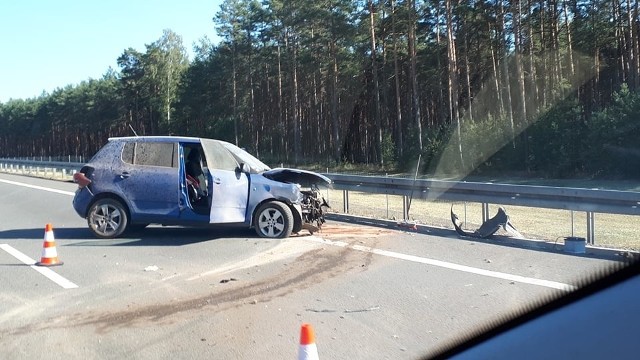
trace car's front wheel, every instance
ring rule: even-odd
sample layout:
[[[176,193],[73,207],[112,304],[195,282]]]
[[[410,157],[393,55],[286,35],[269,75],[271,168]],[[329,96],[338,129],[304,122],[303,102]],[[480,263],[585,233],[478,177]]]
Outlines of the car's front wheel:
[[[97,237],[104,238],[114,238],[122,234],[127,227],[128,219],[127,211],[119,201],[113,199],[105,198],[96,201],[90,208],[87,218],[88,225],[90,229]]]
[[[258,235],[264,238],[285,238],[291,235],[293,227],[293,215],[290,208],[285,203],[274,201],[270,201],[260,206],[256,212],[256,215],[254,219],[254,226]]]

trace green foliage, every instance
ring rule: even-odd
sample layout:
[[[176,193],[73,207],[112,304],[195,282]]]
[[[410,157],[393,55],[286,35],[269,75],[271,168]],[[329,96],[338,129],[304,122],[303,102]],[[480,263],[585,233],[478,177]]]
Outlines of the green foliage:
[[[0,106],[0,155],[91,155],[109,136],[130,135],[129,125],[142,135],[181,134],[226,139],[278,163],[301,158],[316,163],[346,160],[367,165],[385,163],[385,171],[392,165],[411,173],[420,154],[425,173],[460,177],[475,172],[525,172],[557,177],[576,176],[635,176],[639,170],[640,72],[635,64],[638,21],[633,8],[624,3],[605,0],[521,2],[517,7],[514,1],[457,2],[446,0],[411,1],[315,0],[225,0],[212,20],[223,42],[214,45],[204,37],[196,47],[195,59],[188,63],[180,36],[168,30],[142,50],[125,49],[117,60],[119,72],[110,69],[103,78],[65,87],[33,99],[12,100]],[[415,27],[415,55],[410,51],[409,40]],[[444,13],[450,6],[452,17]]]
[[[528,132],[529,152],[526,162],[530,171],[538,171],[554,177],[567,177],[571,175],[583,173],[584,168],[581,153],[585,145],[583,141],[585,134],[583,110],[575,98],[569,98],[559,103],[540,117],[538,121],[532,125]]]
[[[388,132],[383,135],[382,146],[382,155],[384,162],[388,168],[392,168],[394,166],[396,159],[396,151],[395,144],[392,137]]]
[[[589,145],[585,152],[588,169],[599,176],[632,176],[636,177],[640,175],[640,94],[636,92],[631,92],[625,83],[620,90],[614,93],[612,105],[594,114],[587,127],[588,131],[586,138]]]

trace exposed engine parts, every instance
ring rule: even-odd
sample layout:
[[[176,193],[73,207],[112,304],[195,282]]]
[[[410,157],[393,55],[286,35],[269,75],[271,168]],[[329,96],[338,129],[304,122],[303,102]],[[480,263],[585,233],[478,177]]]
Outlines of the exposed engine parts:
[[[326,200],[320,194],[318,187],[314,185],[310,190],[302,190],[303,198],[301,203],[302,211],[302,229],[306,229],[312,234],[320,230],[325,221],[324,215],[326,209],[330,207]]]

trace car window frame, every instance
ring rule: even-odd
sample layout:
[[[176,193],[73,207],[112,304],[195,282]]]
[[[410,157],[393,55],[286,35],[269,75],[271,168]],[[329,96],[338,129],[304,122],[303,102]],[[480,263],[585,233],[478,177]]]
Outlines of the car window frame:
[[[125,142],[122,148],[121,155],[120,157],[123,162],[129,165],[139,167],[151,167],[172,168],[177,169],[179,165],[179,157],[178,150],[179,146],[176,142],[156,141],[131,141],[129,142]],[[136,154],[138,153],[138,147],[142,144],[164,144],[171,145],[172,147],[171,165],[146,164],[138,163]],[[132,144],[133,148],[132,152],[131,159],[125,160],[125,152],[127,152],[127,147],[131,145]]]

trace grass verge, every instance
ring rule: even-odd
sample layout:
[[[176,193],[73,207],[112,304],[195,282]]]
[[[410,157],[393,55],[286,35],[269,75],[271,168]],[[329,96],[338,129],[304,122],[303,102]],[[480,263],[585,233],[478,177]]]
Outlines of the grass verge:
[[[585,212],[539,208],[532,208],[508,205],[504,207],[516,229],[527,238],[539,240],[554,241],[563,245],[565,237],[574,236],[586,238],[587,229]],[[465,230],[475,230],[482,224],[481,204],[475,203],[418,200],[414,198],[410,208],[409,219],[420,224],[444,228],[453,229],[453,225],[450,219],[451,206],[453,205],[454,211],[463,222]],[[631,250],[640,250],[640,223],[637,216],[595,213],[595,246]],[[349,191],[349,213],[361,216],[393,220],[403,220],[402,196],[391,196]],[[342,190],[322,190],[322,194],[327,198],[332,208],[331,212],[342,213],[344,208],[343,194]],[[490,217],[495,216],[500,204],[489,204]]]

